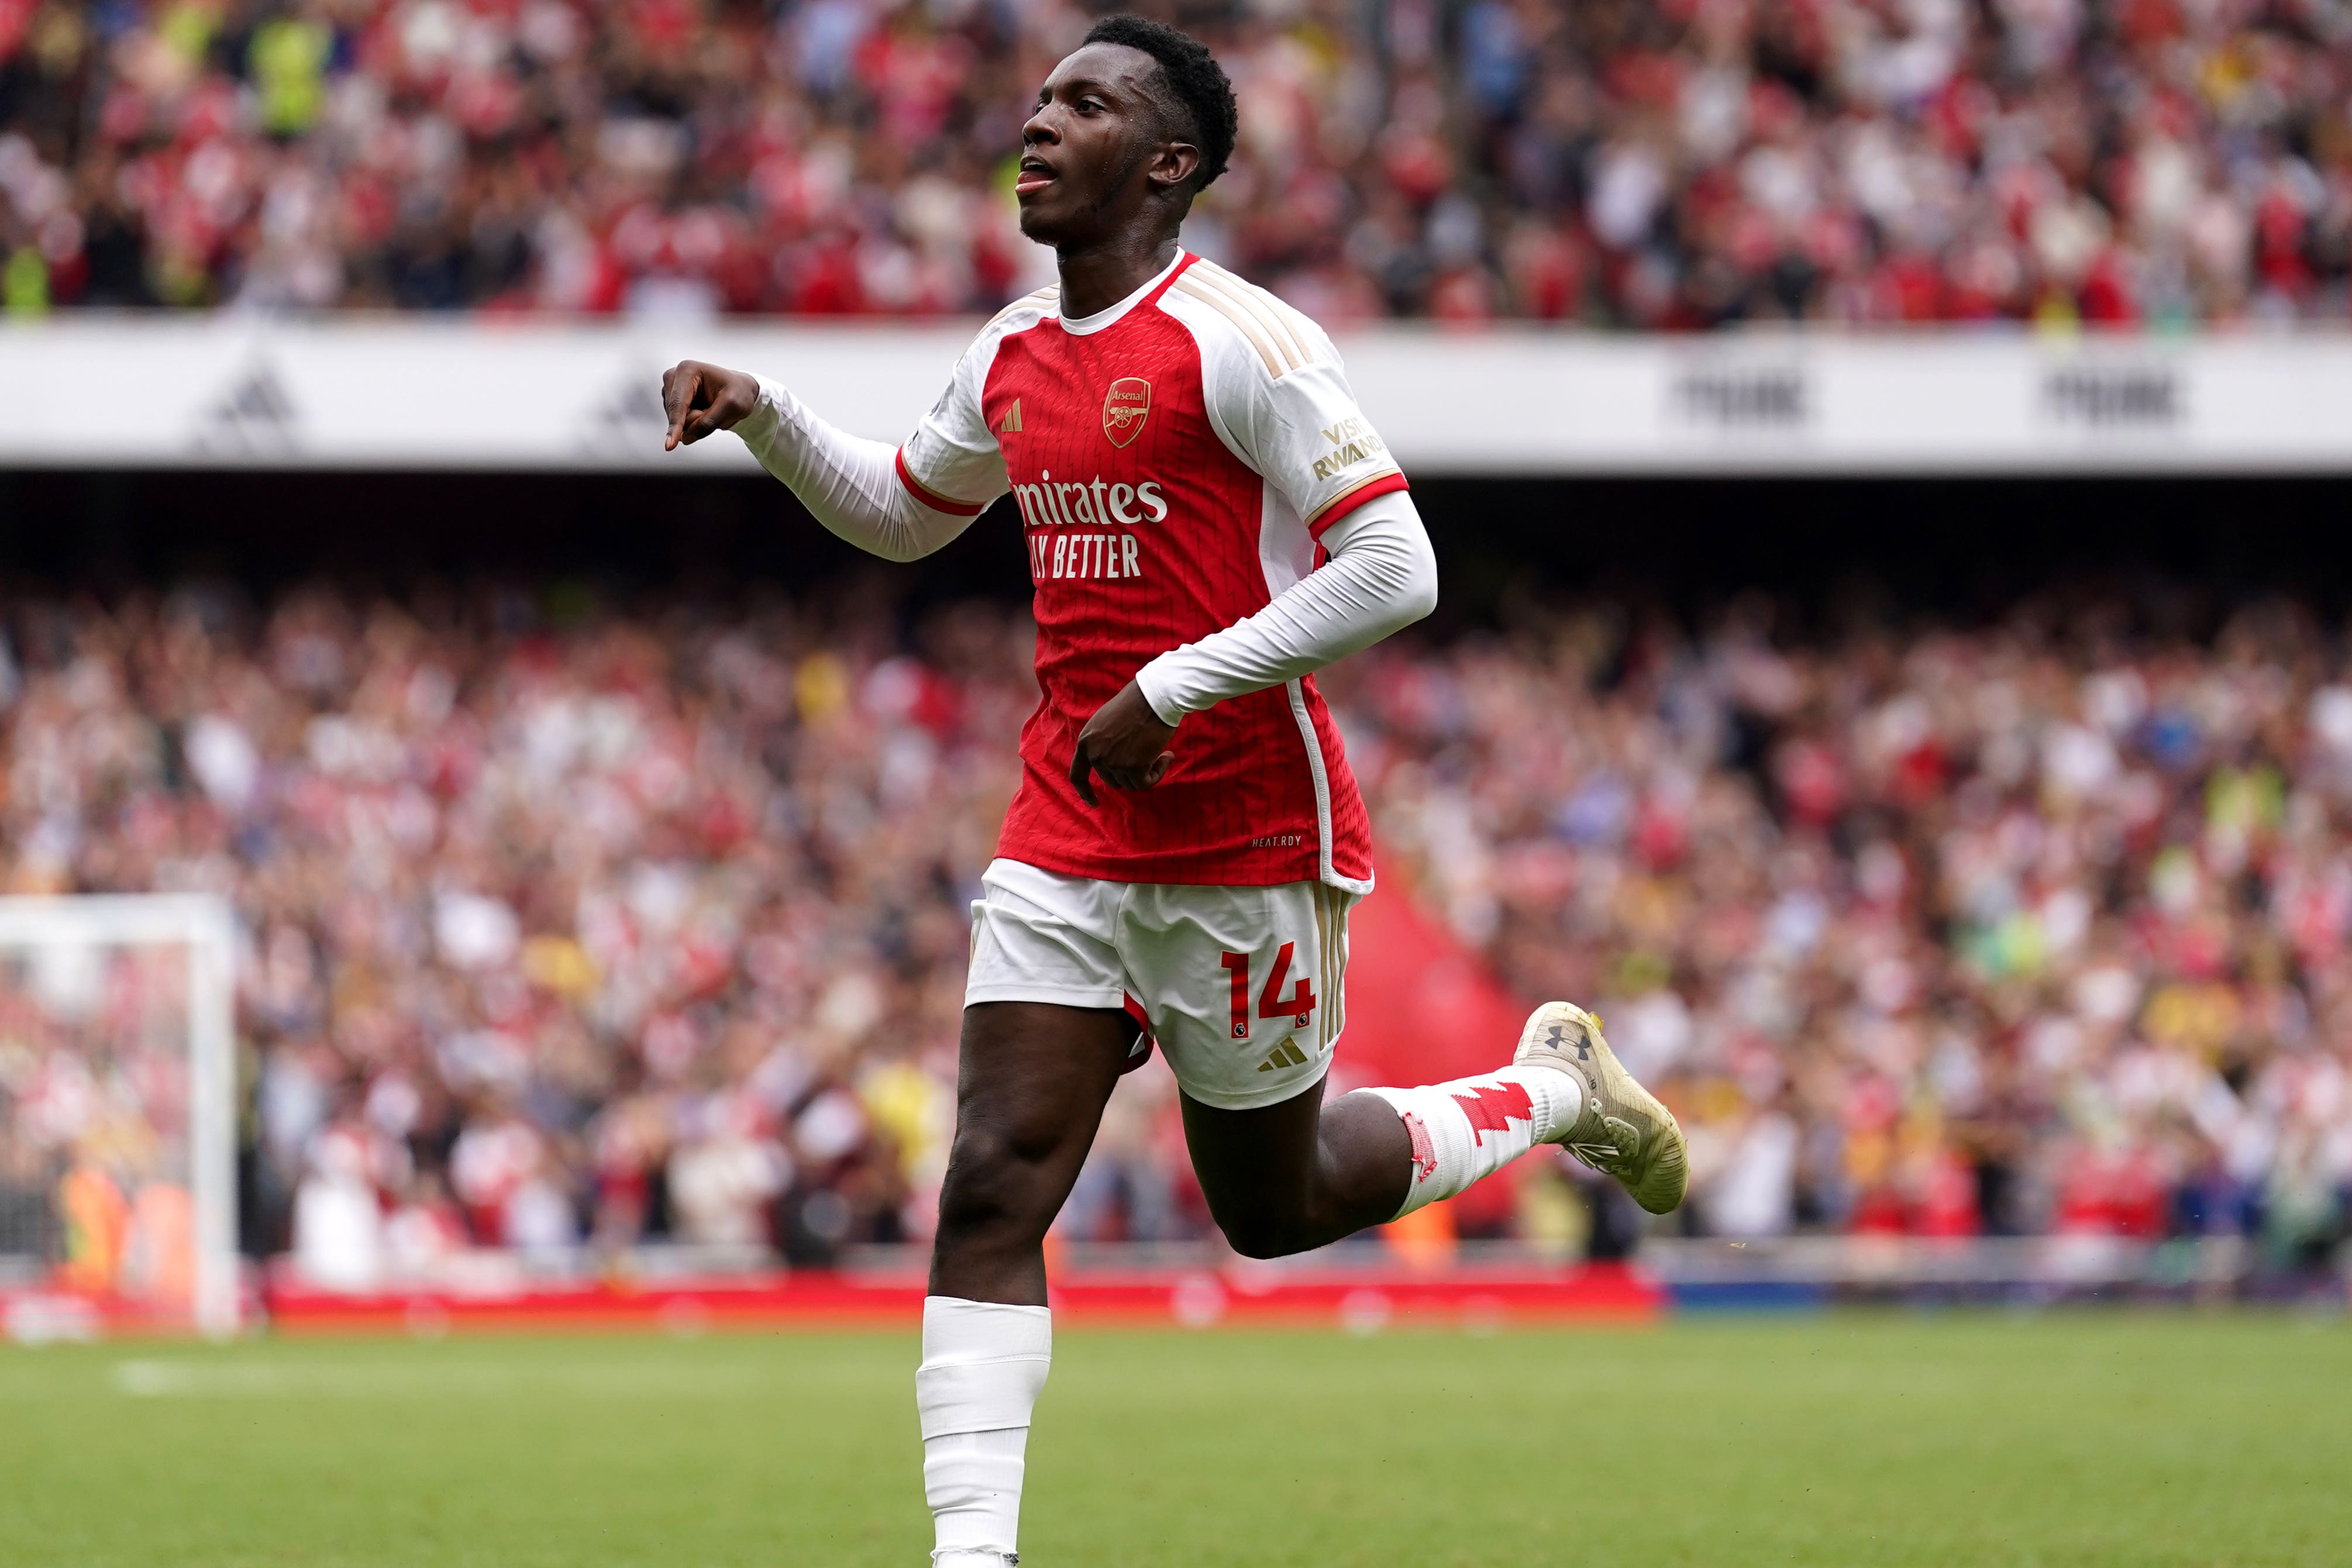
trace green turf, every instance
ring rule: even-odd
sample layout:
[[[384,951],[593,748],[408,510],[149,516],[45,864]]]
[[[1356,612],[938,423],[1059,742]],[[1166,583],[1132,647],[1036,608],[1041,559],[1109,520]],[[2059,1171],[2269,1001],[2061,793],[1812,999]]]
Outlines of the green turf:
[[[1024,1561],[1033,1568],[1229,1564],[1726,1565],[1730,1564],[2334,1564],[2352,1561],[2352,1330],[2281,1318],[1863,1317],[1679,1325],[1656,1332],[1346,1337],[1310,1334],[1062,1335],[1032,1451]],[[908,1336],[827,1334],[671,1340],[564,1338],[276,1343],[215,1351],[165,1344],[0,1351],[0,1564],[189,1565],[921,1565],[929,1540],[915,1464]]]

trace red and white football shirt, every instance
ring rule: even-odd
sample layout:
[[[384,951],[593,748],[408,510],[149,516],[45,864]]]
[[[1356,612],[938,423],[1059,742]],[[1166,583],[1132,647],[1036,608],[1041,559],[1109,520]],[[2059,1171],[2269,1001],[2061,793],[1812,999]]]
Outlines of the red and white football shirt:
[[[1338,734],[1311,676],[1225,701],[1183,720],[1171,744],[1176,762],[1159,787],[1136,792],[1097,788],[1098,806],[1085,805],[1067,777],[1078,731],[1150,660],[1247,618],[1314,568],[1321,533],[1363,501],[1404,487],[1405,479],[1357,406],[1328,337],[1282,300],[1186,252],[1164,274],[1123,303],[1089,319],[1064,319],[1052,288],[1018,301],[992,320],[960,362],[949,390],[897,455],[899,481],[934,509],[972,516],[1010,488],[1021,510],[1034,584],[1041,702],[1022,733],[1024,774],[999,841],[998,855],[1068,874],[1135,883],[1256,885],[1318,880],[1360,894],[1371,884],[1367,817]]]

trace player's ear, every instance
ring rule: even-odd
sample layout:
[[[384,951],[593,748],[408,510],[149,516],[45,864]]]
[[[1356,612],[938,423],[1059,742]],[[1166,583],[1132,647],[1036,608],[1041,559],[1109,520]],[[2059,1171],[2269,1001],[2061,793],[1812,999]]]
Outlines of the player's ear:
[[[1162,142],[1158,155],[1147,176],[1159,189],[1169,190],[1181,186],[1190,180],[1199,166],[1200,155],[1198,149],[1188,143],[1178,141]]]

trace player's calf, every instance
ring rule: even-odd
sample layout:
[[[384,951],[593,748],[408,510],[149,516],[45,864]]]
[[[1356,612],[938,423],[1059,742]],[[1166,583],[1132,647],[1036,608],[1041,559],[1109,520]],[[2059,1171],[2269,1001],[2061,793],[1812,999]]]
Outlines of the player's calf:
[[[1042,1243],[1081,1168],[1099,1115],[1099,1105],[1075,1111],[1048,1102],[1011,1106],[974,1106],[972,1101],[994,1098],[984,1092],[964,1095],[941,1191],[934,1244],[933,1289],[990,1301],[1043,1303]]]
[[[956,1133],[941,1192],[934,1245],[931,1286],[933,1292],[985,1301],[1042,1301],[1042,1242],[1069,1184],[1060,1178],[1057,1140],[1023,1139],[1000,1127],[965,1127]]]

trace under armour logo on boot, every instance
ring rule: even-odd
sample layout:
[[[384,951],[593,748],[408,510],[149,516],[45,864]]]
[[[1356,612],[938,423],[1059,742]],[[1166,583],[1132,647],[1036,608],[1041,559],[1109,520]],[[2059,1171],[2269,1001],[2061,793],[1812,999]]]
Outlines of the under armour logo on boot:
[[[1564,1026],[1557,1023],[1550,1026],[1547,1045],[1555,1050],[1560,1050],[1565,1048]],[[1591,1053],[1589,1038],[1580,1034],[1575,1049],[1580,1061],[1590,1061]]]

